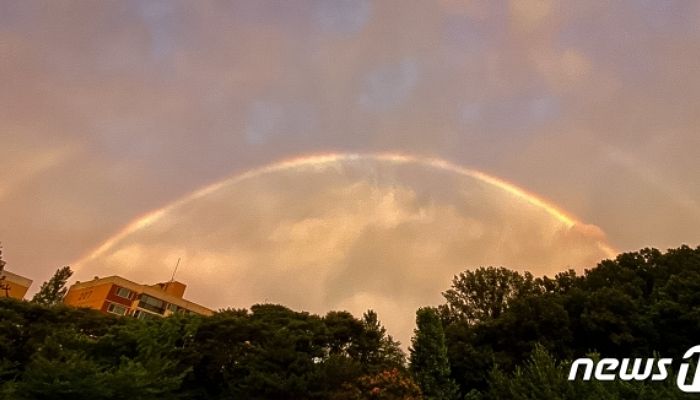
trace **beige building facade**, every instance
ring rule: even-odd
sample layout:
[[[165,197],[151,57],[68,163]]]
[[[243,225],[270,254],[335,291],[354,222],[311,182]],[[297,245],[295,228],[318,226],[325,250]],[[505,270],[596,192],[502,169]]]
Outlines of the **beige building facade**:
[[[11,272],[7,270],[2,270],[0,273],[0,297],[9,297],[21,300],[25,296],[33,281],[32,280],[17,274]]]

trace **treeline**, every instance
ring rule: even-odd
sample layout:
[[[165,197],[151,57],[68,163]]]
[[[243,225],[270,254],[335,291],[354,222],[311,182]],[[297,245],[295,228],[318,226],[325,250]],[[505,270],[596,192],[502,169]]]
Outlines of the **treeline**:
[[[588,355],[621,358],[669,357],[680,361],[687,349],[700,343],[700,249],[684,246],[662,253],[654,248],[618,255],[615,260],[606,260],[579,276],[572,270],[558,274],[553,278],[535,278],[529,273],[520,273],[503,268],[483,268],[464,272],[455,277],[451,288],[443,293],[446,302],[435,310],[443,324],[452,381],[460,387],[457,398],[482,399],[666,399],[684,398],[673,376],[663,382],[567,382],[570,360]]]
[[[158,320],[141,320],[104,315],[96,311],[2,299],[0,303],[0,399],[439,399],[679,399],[686,395],[676,387],[673,375],[663,382],[588,382],[567,380],[571,360],[580,357],[669,357],[679,361],[686,350],[700,342],[700,248],[682,247],[662,253],[654,249],[622,254],[578,275],[573,270],[542,278],[504,268],[479,268],[458,274],[444,294],[445,303],[437,307],[424,307],[416,312],[417,325],[408,356],[386,332],[372,310],[358,318],[346,312],[330,312],[324,316],[294,311],[279,305],[256,305],[247,310],[223,310],[210,317],[176,316]]]
[[[346,312],[331,312],[323,317],[290,310],[280,305],[257,305],[248,310],[224,310],[210,317],[189,316],[152,320],[113,317],[92,310],[71,308],[61,305],[50,307],[7,299],[0,301],[0,381],[4,398],[9,399],[345,399],[366,399],[377,386],[399,398],[418,398],[419,390],[407,374],[402,351],[385,331],[371,310],[359,320]]]

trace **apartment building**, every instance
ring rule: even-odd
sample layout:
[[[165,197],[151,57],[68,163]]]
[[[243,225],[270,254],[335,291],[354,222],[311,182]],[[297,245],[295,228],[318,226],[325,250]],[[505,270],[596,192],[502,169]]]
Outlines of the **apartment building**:
[[[64,299],[64,303],[76,307],[83,307],[95,309],[107,313],[123,316],[129,316],[142,319],[165,317],[177,313],[185,314],[190,313],[207,316],[213,314],[212,310],[183,298],[186,285],[177,281],[172,281],[149,285],[139,284],[118,276],[110,276],[102,278],[95,277],[93,280],[85,282],[77,282],[70,287]]]
[[[23,299],[31,285],[33,281],[27,278],[3,269],[4,270],[0,270],[0,297],[9,297],[17,299]]]

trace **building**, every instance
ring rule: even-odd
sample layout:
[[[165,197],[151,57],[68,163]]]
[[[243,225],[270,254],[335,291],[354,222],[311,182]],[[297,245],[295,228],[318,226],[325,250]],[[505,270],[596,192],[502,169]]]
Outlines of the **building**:
[[[76,307],[82,307],[95,309],[107,313],[138,318],[165,317],[177,313],[185,314],[190,313],[210,316],[214,312],[205,307],[189,301],[183,298],[186,287],[183,283],[175,281],[160,283],[153,285],[144,285],[133,282],[118,276],[111,276],[103,278],[95,277],[93,281],[83,282],[77,282],[70,287],[64,299],[64,303]]]
[[[0,270],[0,297],[9,297],[22,300],[27,292],[33,281],[29,279],[13,273],[3,269],[4,270]]]

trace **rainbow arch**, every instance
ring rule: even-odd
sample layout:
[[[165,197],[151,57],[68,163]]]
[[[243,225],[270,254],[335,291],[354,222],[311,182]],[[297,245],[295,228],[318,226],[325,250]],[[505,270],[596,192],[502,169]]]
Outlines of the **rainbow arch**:
[[[206,196],[226,186],[269,173],[279,172],[305,166],[319,166],[348,161],[367,160],[385,162],[396,164],[414,164],[449,172],[472,178],[495,187],[515,197],[543,210],[570,229],[577,225],[584,225],[578,219],[546,200],[512,183],[481,171],[464,167],[439,158],[427,157],[397,153],[327,153],[298,157],[284,160],[253,169],[201,188],[161,208],[145,214],[128,223],[125,227],[75,263],[78,266],[103,254],[122,239],[135,232],[152,224],[179,206]],[[597,245],[609,257],[613,257],[617,253],[610,245],[600,240]]]

